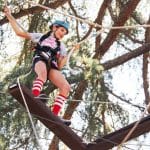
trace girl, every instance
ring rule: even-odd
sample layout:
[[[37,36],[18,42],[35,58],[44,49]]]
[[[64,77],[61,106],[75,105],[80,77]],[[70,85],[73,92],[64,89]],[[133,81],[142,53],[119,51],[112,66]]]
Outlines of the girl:
[[[59,94],[56,96],[53,107],[52,112],[56,115],[58,115],[63,105],[66,100],[70,90],[70,85],[61,73],[60,71],[61,69],[65,64],[67,59],[67,55],[66,50],[64,44],[60,41],[68,32],[69,25],[68,22],[63,21],[59,20],[55,21],[50,27],[50,31],[46,34],[45,35],[41,33],[31,33],[27,32],[16,22],[15,18],[11,15],[11,11],[8,7],[4,7],[4,12],[16,34],[17,35],[26,39],[32,40],[34,42],[38,44],[35,48],[35,53],[33,59],[33,69],[35,72],[37,76],[34,82],[33,83],[32,92],[35,97],[39,96],[43,86],[47,79],[51,81],[59,90]],[[77,45],[75,49],[76,49],[80,48]]]

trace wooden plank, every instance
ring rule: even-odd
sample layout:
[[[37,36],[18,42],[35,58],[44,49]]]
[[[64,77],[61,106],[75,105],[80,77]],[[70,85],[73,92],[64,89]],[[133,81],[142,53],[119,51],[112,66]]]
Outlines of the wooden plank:
[[[24,94],[25,99],[29,109],[31,113],[35,115],[44,125],[48,128],[58,137],[72,150],[84,150],[86,149],[86,145],[87,144],[83,143],[82,139],[71,130],[71,128],[63,124],[63,123],[58,117],[53,115],[53,114],[48,107],[39,100],[35,99],[32,94],[30,90],[26,87],[22,85],[21,84],[21,88]],[[18,84],[9,87],[9,93],[20,103],[25,107],[24,102],[19,89]]]
[[[132,128],[135,124],[137,122],[135,122],[131,124],[114,132],[102,137],[103,138],[100,138],[94,141],[96,143],[94,144],[89,144],[87,150],[107,150],[113,148],[115,146],[119,145],[122,141],[124,138]],[[140,123],[136,129],[129,138],[128,140],[130,140],[137,137],[150,131],[150,115],[142,119]],[[115,144],[116,143],[118,144]]]

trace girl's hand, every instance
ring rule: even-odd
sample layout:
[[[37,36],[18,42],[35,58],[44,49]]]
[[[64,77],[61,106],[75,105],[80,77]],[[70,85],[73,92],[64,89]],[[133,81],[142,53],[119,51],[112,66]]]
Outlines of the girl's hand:
[[[11,10],[6,6],[5,6],[3,11],[5,14],[6,15],[10,15],[11,14]]]
[[[74,44],[74,50],[79,50],[80,46],[80,44],[76,44],[75,46]]]

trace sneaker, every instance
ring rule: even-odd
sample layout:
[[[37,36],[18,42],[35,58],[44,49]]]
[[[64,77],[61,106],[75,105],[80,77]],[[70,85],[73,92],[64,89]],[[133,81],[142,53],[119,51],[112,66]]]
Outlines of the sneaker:
[[[60,118],[60,119],[65,125],[70,126],[71,125],[71,121],[69,120],[64,119]]]
[[[47,103],[48,99],[47,95],[43,93],[42,93],[37,97],[36,98],[40,99],[45,105]]]

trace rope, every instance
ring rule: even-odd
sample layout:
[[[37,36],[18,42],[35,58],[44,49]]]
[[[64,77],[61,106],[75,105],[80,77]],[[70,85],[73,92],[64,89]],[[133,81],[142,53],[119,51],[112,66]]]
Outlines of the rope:
[[[59,125],[62,125],[59,123],[46,118],[32,113],[34,116],[42,119],[50,122],[51,123]],[[115,145],[118,145],[118,143],[111,141],[111,140],[100,137],[102,139],[105,141],[106,141]],[[134,150],[126,146],[122,146],[131,150]],[[78,131],[80,131],[76,129],[72,127],[70,127],[74,130]],[[82,132],[81,130],[80,132]]]
[[[132,146],[141,146],[150,147],[150,144],[142,144],[138,143],[134,144],[130,143],[128,144],[124,144],[129,146],[131,145]]]
[[[39,4],[38,4],[34,2],[30,1],[28,2],[32,4],[40,7],[47,10],[51,10],[56,13],[61,14],[62,14],[71,18],[73,18],[79,21],[84,22],[92,26],[98,27],[102,28],[102,26],[94,23],[90,21],[83,19],[81,19],[81,18],[70,15],[69,15],[66,13],[60,12],[49,7]],[[72,48],[68,54],[67,61],[66,66],[67,64],[67,67],[70,71],[72,74],[76,74],[74,69],[71,68],[69,64],[69,63],[71,56],[73,53],[75,49],[76,44],[77,45],[80,45],[87,40],[87,38],[83,40],[78,43],[75,44],[73,48]]]
[[[0,94],[4,94],[4,96],[7,92],[8,91],[3,92],[5,91],[0,91]]]
[[[76,75],[77,74],[77,70],[73,69],[70,67],[70,63],[69,63],[72,55],[75,49],[75,46],[78,45],[82,44],[85,40],[82,41],[76,44],[75,45],[70,51],[68,54],[66,65],[66,66],[70,72],[71,74]]]
[[[39,140],[37,134],[33,121],[29,110],[28,106],[26,102],[26,100],[23,93],[20,83],[19,78],[17,78],[17,83],[22,97],[24,102],[25,106],[26,109],[31,123],[35,137],[39,147],[40,147],[40,150],[42,150]]]
[[[77,45],[80,45],[89,39],[90,36],[88,36],[88,37],[81,41],[75,44],[73,48],[72,48],[68,54],[67,61],[66,65],[69,71],[74,75],[78,74],[77,73],[76,74],[77,70],[71,68],[69,63],[70,61],[70,59],[75,49],[76,44]],[[96,32],[96,36],[97,36],[103,32],[103,27],[102,29]]]
[[[118,147],[117,150],[120,150],[123,144],[128,140],[131,135],[135,130],[138,126],[144,116],[149,108],[150,108],[150,103],[149,103],[142,114],[139,120],[140,121],[137,121],[133,127],[128,133]]]
[[[17,78],[17,82],[19,87],[20,92],[24,101],[25,106],[27,110],[28,115],[30,119],[32,126],[36,139],[38,142],[39,146],[40,146],[37,134],[34,126],[30,112],[28,107],[23,93],[20,85],[19,78]],[[56,122],[51,120],[44,117],[42,117],[38,115],[32,114],[35,116],[40,118],[51,122],[52,123],[56,123]],[[119,143],[117,143],[112,141],[104,138],[100,138],[111,143],[115,144],[115,145]],[[129,138],[127,136],[127,138],[123,140],[122,144],[120,145],[123,147],[127,147],[125,148],[131,149],[126,146],[124,146],[122,145],[125,141],[126,140]],[[144,116],[142,116],[140,120],[138,121],[134,127],[134,130],[140,122],[143,117]],[[147,109],[149,109],[150,105],[150,103],[145,110],[143,114],[144,115]]]
[[[66,14],[68,13],[61,12],[46,6],[41,4],[39,4],[29,0],[28,2],[32,5],[40,7],[44,9],[53,11],[55,13],[61,14],[66,16],[77,20],[88,24],[89,25],[96,28],[98,27],[99,28],[103,30],[100,30],[100,34],[104,29],[110,29],[108,30],[112,29],[116,29],[114,30],[119,29],[130,29],[140,27],[146,27],[144,28],[149,27],[150,27],[150,25],[146,24],[141,25],[125,26],[117,26],[111,27],[113,26],[106,27],[108,26],[103,26],[99,24],[93,22],[85,19],[82,19],[78,17],[72,15]],[[74,50],[74,46],[69,53],[68,55],[67,62],[67,67],[70,71],[72,74],[76,74],[76,71],[69,66],[69,62],[72,54]],[[85,41],[86,39],[82,41],[74,45],[80,44],[79,45]]]
[[[66,103],[67,101],[67,103],[72,102],[83,102],[87,104],[90,103],[104,104],[112,105],[110,104],[120,104],[121,106],[121,104],[125,105],[129,105],[135,107],[137,107],[133,105],[136,105],[132,103],[131,104],[126,102],[119,102],[117,101],[116,103],[112,102],[108,102],[96,101],[92,100],[94,101],[86,101],[82,99],[67,99]],[[51,98],[49,97],[40,97],[40,99],[47,100],[51,100]],[[39,97],[34,97],[35,99],[39,99]],[[143,109],[144,111],[144,107],[141,107]],[[141,106],[137,105],[138,106],[140,107]]]
[[[34,115],[34,116],[50,122],[50,123],[57,124],[57,125],[60,125],[60,123],[57,123],[58,122],[53,121],[50,119],[32,113],[32,115]],[[102,137],[99,137],[101,139],[107,142],[114,144],[114,145],[118,145],[119,144],[113,141],[108,139],[106,139]],[[126,144],[123,146],[122,147],[127,148],[127,149],[134,150],[135,150],[126,146],[125,145],[131,145],[131,144]],[[72,127],[71,128],[74,130],[81,132],[83,132]],[[149,146],[149,145],[146,145],[146,146]],[[132,144],[133,145],[133,144]],[[136,144],[135,145],[136,145]],[[144,146],[144,145],[143,145]]]
[[[66,14],[67,13],[60,12],[43,5],[34,3],[35,2],[29,1],[29,3],[30,3],[37,6],[41,7],[41,8],[54,11],[56,13],[62,14],[71,18],[73,18],[79,21],[86,23],[91,26],[95,27],[95,28],[97,27],[105,29],[129,29],[141,27],[147,28],[150,27],[150,25],[148,24],[139,25],[125,26],[116,26],[112,27],[112,26],[109,27],[100,25],[96,23],[94,23],[88,20],[82,19],[81,18]],[[17,78],[17,81],[20,91],[21,94],[26,108],[31,122],[34,133],[37,141],[39,145],[40,147],[40,145],[36,131],[34,126],[30,112],[28,107],[24,96],[20,85],[19,78]],[[134,126],[126,136],[119,146],[118,145],[118,150],[119,150],[121,146],[122,148],[123,143],[125,143],[127,141],[131,134],[132,134],[139,124],[141,120],[144,116],[144,115],[149,108],[150,106],[150,102],[149,104],[145,109],[141,117],[137,123],[136,121],[136,124]],[[70,58],[74,50],[74,48],[73,48],[68,55],[67,65],[69,69],[69,70],[73,71],[74,70],[70,68],[69,63]],[[83,43],[86,39],[78,43],[79,44]],[[7,5],[7,2],[4,3]]]
[[[78,17],[72,15],[66,14],[68,13],[61,12],[46,6],[41,4],[39,4],[29,0],[28,2],[33,5],[36,6],[40,7],[44,9],[53,11],[55,13],[61,14],[73,19],[75,19],[79,21],[84,22],[90,25],[91,26],[102,28],[102,26],[96,23],[94,23],[91,21],[84,19],[82,19]]]
[[[68,54],[66,65],[69,71],[74,75],[76,74],[74,69],[71,68],[69,63],[70,61],[70,59],[75,49],[75,47],[73,47]]]
[[[112,30],[111,29],[113,30],[126,29],[140,28],[139,27],[149,28],[150,26],[150,24],[136,25],[122,26],[103,26],[99,24],[93,22],[85,19],[82,19],[78,17],[71,15],[68,14],[63,12],[58,11],[47,6],[33,2],[29,0],[28,2],[33,5],[36,6],[38,6],[44,9],[53,11],[55,13],[61,14],[66,16],[77,20],[85,23],[93,27],[98,28],[96,27],[106,29]]]
[[[62,125],[59,123],[46,118],[32,113],[34,116],[42,119],[50,122],[51,123],[59,125]],[[111,143],[115,145],[117,145],[119,144],[111,140],[100,137],[100,139],[102,139],[107,142]],[[122,146],[131,150],[134,150],[126,146]],[[72,127],[71,126],[72,129],[78,131],[83,132],[81,131],[76,129]]]
[[[111,140],[103,138],[104,137],[98,137],[99,139],[103,139],[101,140],[105,141],[109,143],[112,143],[113,145],[117,145],[119,144]],[[78,129],[76,129],[72,127],[72,129],[76,131],[77,132],[83,133],[84,132]],[[135,150],[126,146],[122,146],[125,148],[132,150]],[[92,136],[96,138],[97,138],[97,136],[93,135]],[[96,142],[94,140],[93,142],[96,144]],[[89,143],[88,141],[87,143]]]
[[[4,1],[4,6],[7,6],[7,0]]]

